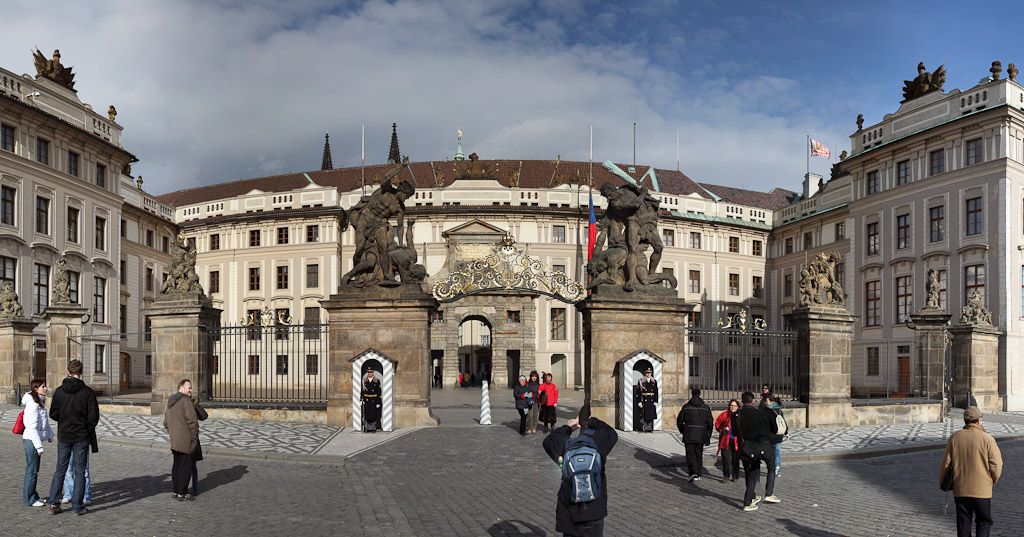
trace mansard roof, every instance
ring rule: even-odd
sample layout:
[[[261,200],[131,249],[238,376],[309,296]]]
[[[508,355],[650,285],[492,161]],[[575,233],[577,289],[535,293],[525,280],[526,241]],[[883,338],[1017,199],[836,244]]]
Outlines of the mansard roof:
[[[780,188],[775,188],[766,193],[732,187],[702,183],[703,187],[728,203],[760,208],[774,211],[792,204],[799,195],[795,192]]]

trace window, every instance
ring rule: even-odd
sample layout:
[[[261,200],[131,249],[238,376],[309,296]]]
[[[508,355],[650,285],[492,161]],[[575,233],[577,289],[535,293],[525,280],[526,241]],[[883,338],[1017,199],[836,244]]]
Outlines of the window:
[[[984,297],[985,279],[985,265],[973,265],[965,267],[965,294],[964,303],[966,303],[968,298],[972,295],[974,290],[978,290],[982,297]]]
[[[209,250],[220,250],[220,234],[211,234],[209,240]]]
[[[144,341],[152,341],[152,321],[149,316],[145,316],[144,321]]]
[[[306,264],[306,288],[315,288],[319,286],[319,264]]]
[[[119,323],[118,328],[122,339],[126,338],[127,312],[127,305],[123,304],[119,304]]]
[[[16,269],[17,261],[15,258],[0,256],[0,287],[1,289],[4,282],[8,282],[12,284],[12,289],[16,290]]]
[[[94,286],[93,319],[95,323],[105,323],[105,299],[106,279],[97,277],[94,277]]]
[[[145,375],[152,375],[152,355],[146,355],[145,360]],[[217,373],[216,369],[217,363],[216,357],[215,355],[214,365],[214,369],[213,373],[215,374]]]
[[[701,249],[701,236],[699,232],[690,232],[690,248],[695,249]]]
[[[730,296],[739,296],[739,274],[730,273],[728,277],[729,293]]]
[[[306,242],[310,243],[319,242],[319,225],[306,225]]]
[[[306,325],[305,335],[307,339],[320,339],[320,327],[318,326],[320,323],[320,307],[313,307],[306,307],[304,310],[303,324]]]
[[[36,264],[33,280],[33,294],[34,314],[41,315],[49,303],[49,281],[50,267],[46,265]]]
[[[305,375],[318,375],[319,365],[318,355],[306,355],[305,364],[306,362],[305,371]]]
[[[127,237],[127,225],[126,220],[122,219],[120,219],[120,237],[125,238]]]
[[[910,171],[909,160],[905,160],[897,163],[897,185],[902,185],[908,183],[910,179]]]
[[[77,177],[79,176],[79,154],[69,151],[68,154],[68,165],[67,174]]]
[[[68,271],[69,285],[69,293],[70,301],[75,304],[80,304],[79,292],[80,272]]]
[[[793,274],[786,274],[784,277],[784,296],[788,297],[792,296],[793,288]]]
[[[789,254],[793,253],[794,249],[794,245],[793,238],[785,238],[784,247],[784,253]]]
[[[939,149],[929,153],[929,175],[931,176],[943,173],[945,172],[945,166],[944,149]]]
[[[936,242],[944,240],[944,206],[937,206],[929,209],[930,231],[930,242]]]
[[[674,230],[666,229],[663,232],[663,239],[664,245],[669,247],[674,246]]]
[[[36,150],[36,158],[37,162],[45,165],[49,165],[49,142],[41,139],[37,139]]]
[[[249,267],[249,291],[260,291],[260,267]]]
[[[255,247],[260,246],[261,241],[261,237],[260,230],[249,230],[249,247]]]
[[[983,229],[982,216],[982,199],[979,197],[966,199],[966,235],[974,235],[982,233]]]
[[[761,357],[756,356],[751,359],[751,375],[755,377],[761,376]]]
[[[278,375],[288,375],[288,355],[276,355],[275,373]]]
[[[753,296],[756,298],[763,298],[763,276],[752,276],[752,284]]]
[[[911,276],[902,276],[896,278],[896,323],[903,323],[908,320],[913,304]]]
[[[754,240],[752,243],[752,255],[757,256],[763,256],[763,248],[762,241],[758,240]]]
[[[149,247],[154,247],[154,231],[152,230],[146,230],[146,245]]]
[[[566,227],[563,225],[552,225],[552,242],[559,243],[566,243]]]
[[[259,355],[248,355],[248,375],[258,375],[260,370],[260,366]]]
[[[209,274],[209,293],[220,293],[220,275],[219,271],[211,271]]]
[[[940,269],[937,273],[939,284],[939,288],[938,307],[944,309],[946,308],[947,300],[947,281],[946,270]]]
[[[879,252],[879,237],[878,222],[867,224],[867,255],[877,255]]]
[[[36,199],[36,225],[35,229],[36,233],[47,235],[49,234],[48,221],[49,223],[49,206],[50,200],[46,198],[38,197]]]
[[[701,293],[700,271],[698,270],[689,270],[689,293]]]
[[[691,311],[686,314],[687,327],[693,327],[697,328],[701,327],[702,323],[702,312],[698,311]]]
[[[834,269],[834,276],[836,280],[841,286],[845,286],[845,267],[844,263],[840,262],[835,264]]]
[[[97,163],[96,168],[96,174],[95,181],[97,186],[101,188],[105,188],[106,178],[106,166]]]
[[[879,186],[878,171],[872,171],[867,173],[867,182],[866,187],[868,195],[873,194],[878,192]]]
[[[16,189],[6,186],[4,186],[0,188],[0,223],[11,225],[15,225],[15,199]]]
[[[97,250],[104,251],[106,250],[105,245],[105,226],[106,220],[97,216],[95,224],[95,247]]]
[[[150,292],[154,290],[154,269],[147,267],[145,270],[145,290]]]
[[[845,222],[839,222],[835,224],[835,240],[837,241],[845,239]]]
[[[289,243],[289,228],[285,227],[278,227],[277,230],[277,244],[282,245]]]
[[[728,240],[728,248],[730,253],[739,253],[739,238],[730,236]]]
[[[699,367],[700,361],[698,356],[690,356],[688,359],[688,370],[689,368],[688,377],[699,377],[700,375]]]
[[[981,138],[971,140],[966,142],[966,165],[974,165],[983,162],[983,142]]]
[[[867,376],[879,376],[879,347],[868,347],[866,350],[866,362]]]
[[[277,266],[276,269],[276,289],[288,289],[288,266]]]
[[[806,232],[803,237],[804,241],[803,242],[803,250],[807,250],[813,247],[813,232]]]
[[[674,278],[674,268],[662,267],[662,270],[664,274],[673,278]],[[671,280],[667,279],[662,282],[662,286],[671,289],[672,287]]]
[[[6,125],[0,125],[0,149],[13,152],[14,151],[15,129],[14,127]]]
[[[127,267],[126,260],[120,260],[119,281],[120,285],[126,285],[127,283],[126,267]]]
[[[557,272],[566,273],[566,266],[563,264],[553,264],[552,267],[553,272]]]
[[[438,310],[430,311],[429,320],[430,323],[439,323],[444,321],[443,311]]]
[[[879,281],[866,282],[865,287],[865,326],[880,326],[880,319],[878,307],[880,299],[879,286]]]
[[[67,241],[74,243],[79,243],[79,209],[70,206],[67,211]]]
[[[506,310],[506,323],[521,323],[521,312],[518,310]]]
[[[95,369],[94,369],[96,373],[103,373],[104,369],[105,345],[95,345],[94,351],[95,353]]]
[[[259,309],[248,309],[244,322],[249,323],[246,328],[246,340],[259,340],[261,331],[260,325],[261,313]]]
[[[169,251],[169,237],[163,235],[162,240],[162,248],[161,248],[164,253],[168,253]]]
[[[566,308],[551,308],[551,340],[566,340]]]
[[[909,215],[905,214],[903,215],[898,215],[896,219],[897,235],[897,249],[907,248],[909,245],[910,228]]]

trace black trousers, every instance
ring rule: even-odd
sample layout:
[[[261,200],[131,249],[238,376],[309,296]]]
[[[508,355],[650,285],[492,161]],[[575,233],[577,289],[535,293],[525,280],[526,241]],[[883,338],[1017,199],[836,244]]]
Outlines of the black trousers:
[[[957,530],[957,537],[971,537],[971,523],[973,518],[976,524],[976,537],[989,537],[993,520],[991,516],[991,498],[955,497]]]
[[[526,432],[527,418],[530,409],[516,409],[520,416],[520,424],[519,431],[520,435],[525,435]]]
[[[189,486],[192,475],[192,466],[193,462],[191,454],[184,453],[172,450],[173,459],[172,472],[172,487],[175,494],[183,495],[189,492]]]
[[[746,487],[744,498],[744,505],[749,505],[756,495],[755,491],[760,477],[760,463],[764,460],[767,471],[765,497],[773,495],[776,476],[775,471],[774,450],[772,446],[768,444],[768,449],[765,450],[763,455],[758,455],[758,458],[751,462],[743,461]]]
[[[686,458],[689,469],[689,475],[693,476],[694,475],[699,476],[702,474],[703,464],[703,459],[702,455],[704,444],[702,443],[685,443],[685,450]]]
[[[736,450],[730,447],[731,448],[722,449],[721,452],[723,460],[723,471],[724,477],[735,479],[739,477],[740,459],[738,450]]]

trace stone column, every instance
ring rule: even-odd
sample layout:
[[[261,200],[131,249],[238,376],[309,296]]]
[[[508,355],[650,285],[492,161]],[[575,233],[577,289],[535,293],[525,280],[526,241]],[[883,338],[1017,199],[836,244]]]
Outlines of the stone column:
[[[437,301],[417,285],[410,284],[397,287],[370,286],[363,288],[343,287],[342,292],[320,302],[327,311],[329,320],[328,401],[327,424],[350,427],[352,423],[352,359],[371,348],[395,360],[395,428],[440,424],[430,411],[430,388],[431,376],[429,312],[438,307]]]
[[[852,415],[851,388],[851,362],[853,327],[856,318],[841,306],[814,306],[796,308],[789,318],[798,333],[797,361],[794,371],[794,379],[801,401],[807,402],[807,427],[844,427],[851,425]]]
[[[10,404],[16,404],[20,402],[18,395],[18,386],[20,382],[22,394],[29,390],[32,377],[32,363],[34,359],[32,348],[33,332],[37,322],[27,318],[4,315],[0,319],[0,401]]]
[[[605,286],[595,289],[591,296],[577,306],[583,314],[584,330],[584,376],[585,398],[590,402],[592,415],[615,427],[621,399],[620,371],[615,370],[619,360],[637,351],[646,350],[664,359],[660,389],[662,396],[662,425],[665,430],[675,430],[674,411],[687,400],[688,381],[685,375],[685,320],[687,312],[693,308],[676,296],[674,289],[667,293],[626,292],[616,287]]]
[[[965,408],[971,404],[971,397],[975,399],[977,405],[983,412],[998,411],[1002,410],[1002,401],[998,394],[999,337],[1003,333],[991,324],[955,324],[950,329],[953,339],[953,361],[952,404],[959,408]]]
[[[936,400],[943,398],[943,380],[946,374],[946,357],[947,337],[945,331],[951,315],[939,308],[925,308],[910,316],[915,328],[915,333],[918,361],[918,380],[914,384],[915,391],[919,391],[921,396]]]
[[[151,415],[163,415],[169,397],[178,390],[178,382],[183,379],[191,379],[195,397],[201,398],[209,394],[208,362],[209,356],[209,330],[217,326],[222,310],[213,307],[209,298],[197,295],[160,295],[151,308],[143,309],[142,314],[150,317],[151,323],[153,367],[152,376]]]
[[[63,381],[67,376],[67,368],[70,361],[74,359],[81,359],[81,351],[83,326],[82,322],[89,310],[76,304],[51,304],[44,311],[42,316],[46,324],[47,357],[46,364],[46,382],[51,394]],[[48,403],[52,398],[47,398]]]

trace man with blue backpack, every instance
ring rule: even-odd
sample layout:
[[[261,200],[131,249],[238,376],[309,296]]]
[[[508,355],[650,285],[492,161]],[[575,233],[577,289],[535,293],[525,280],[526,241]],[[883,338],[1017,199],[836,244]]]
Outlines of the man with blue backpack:
[[[603,535],[604,519],[607,515],[607,486],[605,472],[606,458],[617,442],[617,434],[614,429],[599,419],[590,416],[590,406],[588,402],[581,409],[577,418],[556,429],[545,438],[543,445],[546,452],[562,468],[562,479],[557,498],[556,515],[556,530],[567,536],[599,537]],[[578,436],[572,436],[573,429],[580,429]]]

